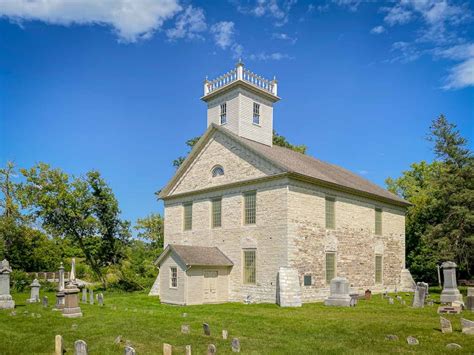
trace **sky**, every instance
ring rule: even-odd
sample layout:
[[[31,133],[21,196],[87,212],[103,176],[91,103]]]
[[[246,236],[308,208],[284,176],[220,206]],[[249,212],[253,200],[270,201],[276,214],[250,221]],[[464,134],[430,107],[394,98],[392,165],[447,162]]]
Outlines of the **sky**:
[[[280,100],[274,107],[274,128],[292,143],[308,145],[308,154],[346,168],[382,186],[387,177],[397,177],[414,162],[434,160],[431,145],[426,139],[431,121],[442,113],[472,142],[474,115],[474,3],[432,0],[377,2],[342,0],[312,2],[264,0],[249,1],[107,0],[0,0],[0,165],[13,160],[18,167],[29,167],[43,161],[78,177],[93,169],[100,171],[118,198],[123,218],[133,221],[163,208],[154,193],[163,187],[175,172],[172,160],[187,153],[186,140],[206,131],[206,106],[201,100],[204,77],[214,78],[232,69],[240,57],[250,70],[270,79],[276,75]]]

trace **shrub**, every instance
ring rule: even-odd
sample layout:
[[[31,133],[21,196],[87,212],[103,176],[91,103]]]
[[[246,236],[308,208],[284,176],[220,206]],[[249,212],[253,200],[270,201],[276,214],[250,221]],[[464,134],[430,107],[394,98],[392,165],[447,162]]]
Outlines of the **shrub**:
[[[33,279],[30,275],[23,271],[17,270],[13,270],[11,274],[10,275],[10,280],[12,284],[12,288],[16,291],[19,292],[23,292],[31,283]]]

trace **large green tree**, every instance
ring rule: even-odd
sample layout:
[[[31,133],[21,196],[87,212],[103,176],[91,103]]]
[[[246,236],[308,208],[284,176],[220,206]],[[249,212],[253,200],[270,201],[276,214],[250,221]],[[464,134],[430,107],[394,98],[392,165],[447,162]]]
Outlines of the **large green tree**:
[[[152,244],[155,248],[163,248],[163,244],[164,238],[163,228],[164,222],[162,216],[158,213],[152,213],[145,217],[137,219],[134,229],[137,230],[137,237]]]

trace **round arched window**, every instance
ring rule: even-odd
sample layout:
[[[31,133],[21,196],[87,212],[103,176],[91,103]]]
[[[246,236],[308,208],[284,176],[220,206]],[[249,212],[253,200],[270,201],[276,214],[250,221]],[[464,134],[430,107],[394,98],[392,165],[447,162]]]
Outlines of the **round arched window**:
[[[212,169],[212,177],[215,177],[224,175],[224,170],[222,166],[218,165],[216,166]]]

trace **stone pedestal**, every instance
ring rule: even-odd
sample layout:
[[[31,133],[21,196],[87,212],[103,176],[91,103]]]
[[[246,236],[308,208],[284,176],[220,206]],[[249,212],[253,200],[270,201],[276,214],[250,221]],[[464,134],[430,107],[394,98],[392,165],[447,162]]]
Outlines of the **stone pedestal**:
[[[416,286],[415,282],[409,270],[404,268],[401,272],[400,285],[400,291],[403,292],[412,292],[415,290]]]
[[[10,274],[12,271],[7,260],[3,260],[0,265],[0,309],[11,309],[15,307],[15,303],[12,298],[10,294]]]
[[[332,279],[330,283],[330,295],[324,302],[325,305],[330,306],[339,306],[350,307],[351,299],[349,292],[349,283],[346,278],[341,277],[337,277]]]
[[[78,295],[80,291],[74,284],[70,283],[66,286],[64,291],[65,297],[65,303],[63,311],[63,316],[69,318],[82,317],[82,313],[79,304],[79,297]]]
[[[302,305],[301,288],[297,269],[292,268],[288,267],[280,267],[279,270],[277,284],[277,304],[283,307],[301,307]]]
[[[459,301],[463,302],[463,299],[457,287],[456,274],[456,269],[457,265],[453,262],[447,261],[449,262],[445,262],[440,266],[443,270],[443,278],[444,276],[443,289],[440,298],[441,303],[450,303],[455,301]]]
[[[28,299],[27,300],[28,303],[35,303],[40,301],[39,291],[41,286],[38,280],[35,278],[30,286],[31,288],[30,298]]]

